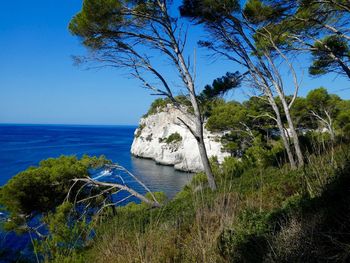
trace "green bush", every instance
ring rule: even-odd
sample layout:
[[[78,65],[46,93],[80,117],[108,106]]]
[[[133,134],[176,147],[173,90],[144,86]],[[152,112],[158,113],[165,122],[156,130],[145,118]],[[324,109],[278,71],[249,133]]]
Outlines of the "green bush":
[[[245,169],[245,163],[242,161],[236,158],[232,157],[226,157],[224,160],[223,164],[222,162],[222,170],[224,177],[240,177],[243,173]]]
[[[166,99],[159,98],[152,102],[152,103],[148,111],[143,117],[146,118],[147,116],[155,114],[162,111],[167,105],[171,103],[170,99],[166,98]]]
[[[207,121],[206,128],[211,131],[224,131],[229,130],[238,126],[241,121],[245,121],[247,118],[247,111],[240,103],[232,101],[234,102],[228,102],[224,104],[220,104],[215,107],[212,111],[211,115]]]
[[[230,262],[262,262],[268,244],[265,235],[270,232],[268,221],[269,214],[248,209],[242,211],[238,218],[237,222],[235,223],[234,227],[225,229],[218,238],[218,245],[221,255]]]
[[[72,251],[78,251],[82,249],[91,236],[92,231],[90,223],[88,224],[85,217],[81,217],[73,212],[73,204],[66,202],[56,208],[55,212],[51,212],[44,217],[43,222],[48,226],[49,234],[45,238],[36,241],[35,244],[36,251],[40,253],[47,260],[54,258],[70,255]]]
[[[148,116],[161,112],[166,108],[168,104],[173,104],[173,100],[172,102],[169,98],[159,98],[152,102],[152,103],[148,111],[143,117],[144,118],[146,118]],[[183,105],[188,107],[188,111],[189,113],[193,113],[193,110],[190,101],[184,96],[176,96],[175,99],[179,104]]]
[[[103,156],[95,157],[84,156],[80,159],[74,156],[62,156],[58,158],[52,158],[41,161],[38,167],[31,167],[10,179],[7,184],[2,187],[0,193],[0,203],[10,214],[10,218],[5,225],[8,229],[21,230],[27,230],[22,226],[38,215],[45,215],[52,212],[63,203],[73,183],[72,180],[78,178],[83,178],[89,176],[89,169],[101,167],[111,162]],[[79,187],[79,183],[75,186]],[[82,191],[81,195],[85,195]]]
[[[135,138],[139,138],[141,136],[142,132],[142,130],[147,126],[144,124],[140,124],[137,130],[137,133],[135,134]]]
[[[173,143],[177,143],[182,141],[182,137],[178,132],[174,132],[176,133],[173,133],[170,135],[165,139],[165,143],[169,144]]]

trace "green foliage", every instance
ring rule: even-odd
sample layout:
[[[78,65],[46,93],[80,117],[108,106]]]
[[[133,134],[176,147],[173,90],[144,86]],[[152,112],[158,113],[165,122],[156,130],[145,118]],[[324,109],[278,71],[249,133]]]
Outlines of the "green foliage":
[[[257,133],[256,132],[252,133],[248,133],[244,131],[232,131],[229,133],[224,134],[221,138],[222,148],[222,150],[229,153],[233,156],[239,157],[243,156],[246,150],[247,149],[252,146],[253,138]]]
[[[256,24],[269,20],[274,20],[279,17],[280,13],[283,11],[278,8],[270,5],[266,5],[263,1],[257,0],[250,0],[248,1],[247,1],[244,7],[244,14],[249,20],[251,23]]]
[[[142,130],[147,126],[143,123],[141,124],[140,124],[135,135],[135,138],[139,138],[141,136],[142,132]]]
[[[182,136],[177,132],[170,134],[168,137],[163,140],[166,144],[174,144],[178,143],[182,141]]]
[[[81,250],[91,235],[91,227],[86,221],[85,217],[79,219],[79,215],[74,214],[73,204],[66,202],[56,208],[54,213],[51,212],[43,218],[43,222],[48,226],[49,235],[43,239],[36,241],[36,251],[46,258],[47,260],[63,256],[69,256],[73,250]]]
[[[338,246],[322,235],[314,234],[323,231],[330,233],[326,230],[344,228],[344,221],[334,219],[339,216],[345,221],[349,211],[342,209],[346,202],[341,196],[346,193],[338,188],[345,189],[349,183],[349,149],[347,145],[344,149],[339,149],[336,154],[337,164],[330,165],[328,161],[329,155],[315,158],[305,169],[303,173],[302,171],[292,172],[266,168],[260,178],[260,184],[257,174],[247,169],[236,184],[245,197],[249,196],[250,200],[254,199],[254,193],[260,193],[265,206],[272,196],[277,201],[275,209],[264,210],[261,206],[259,210],[255,207],[242,210],[232,225],[224,229],[218,239],[218,245],[221,255],[230,262],[251,262],[255,260],[261,261],[284,262],[307,261],[311,258],[323,259],[324,255],[322,247],[341,257]],[[339,240],[340,237],[347,244],[350,240],[341,234],[334,234],[333,238]],[[305,179],[309,187],[315,187],[317,191],[305,193]],[[317,186],[319,182],[323,182],[321,186]],[[297,246],[294,250],[291,246]]]
[[[339,127],[341,132],[342,136],[347,138],[348,140],[350,137],[350,101],[343,101],[338,104],[339,113],[336,117],[335,122],[336,122],[336,126]]]
[[[309,92],[306,98],[307,102],[309,108],[314,110],[315,109],[319,109],[321,110],[328,107],[330,103],[330,96],[325,88],[321,87],[321,88],[316,89]]]
[[[119,29],[125,21],[120,12],[122,1],[98,0],[83,0],[83,6],[81,12],[76,15],[71,21],[69,25],[69,29],[71,32],[73,34],[81,37],[84,45],[92,49],[98,49],[102,48],[108,38],[111,27],[110,25],[113,24],[115,29]],[[114,36],[122,36],[117,34]],[[119,44],[122,46],[122,43]]]
[[[335,60],[334,55],[339,59],[343,59],[347,60],[350,56],[350,50],[347,42],[341,37],[337,35],[332,35],[326,37],[318,42],[314,43],[314,49],[312,52],[313,59],[313,63],[308,72],[312,75],[322,75],[327,73],[331,71],[335,68],[338,68],[339,66],[338,62]]]
[[[149,193],[146,194],[145,197],[150,200],[153,200],[152,194],[160,204],[165,204],[165,203],[168,199],[165,193],[163,192],[154,192],[151,194]],[[148,204],[144,203],[142,204],[146,205]]]
[[[230,153],[232,157],[233,156],[238,155],[240,148],[240,146],[238,142],[237,133],[229,133],[231,134],[226,134],[222,136],[221,140],[222,146],[222,151]]]
[[[206,85],[203,90],[199,96],[200,101],[203,103],[203,102],[212,100],[218,97],[218,96],[226,94],[229,91],[240,86],[242,77],[240,73],[238,72],[233,73],[227,72],[225,76],[218,78],[213,81],[212,85]]]
[[[339,96],[331,94],[329,94],[325,88],[321,88],[310,91],[306,97],[307,107],[310,112],[312,122],[310,123],[310,127],[315,127],[315,125],[311,125],[316,123],[316,128],[323,128],[326,124],[318,118],[325,119],[328,123],[332,123],[332,129],[335,129],[334,125],[334,121],[336,120],[339,113],[339,106],[343,103]],[[318,117],[315,117],[315,113]]]
[[[55,210],[56,207],[62,204],[72,184],[72,179],[87,177],[89,174],[88,169],[93,168],[100,167],[110,162],[102,156],[98,158],[94,157],[83,156],[80,160],[74,156],[62,156],[56,159],[52,158],[40,162],[39,167],[31,167],[10,179],[7,184],[2,187],[0,193],[0,203],[10,214],[10,219],[6,225],[9,228],[15,228],[20,227],[16,230],[20,230],[22,225],[32,218],[39,214],[44,214]]]
[[[343,29],[349,27],[349,7],[347,1],[330,1],[321,3],[315,0],[305,1],[291,1],[251,0],[246,3],[244,13],[249,20],[256,28],[254,39],[258,50],[268,49],[272,52],[276,52],[275,45],[281,48],[286,52],[295,50],[295,48],[305,47],[310,48],[310,52],[312,57],[312,64],[309,68],[310,75],[319,75],[336,72],[350,76],[349,63],[349,38],[343,33]],[[272,37],[274,45],[270,42]]]
[[[264,253],[267,248],[267,242],[264,235],[269,232],[268,215],[269,214],[247,209],[240,214],[236,223],[234,229],[225,229],[221,234],[218,240],[218,244],[220,252],[225,258],[230,260],[230,262],[240,262],[245,261],[249,262],[258,261],[262,261]]]
[[[145,118],[148,116],[153,115],[157,113],[161,112],[169,105],[174,104],[174,102],[168,98],[159,98],[152,102],[152,103],[148,111],[143,117]],[[187,107],[188,108],[188,112],[191,113],[193,111],[191,107],[191,103],[190,102],[186,96],[177,96],[173,99],[175,99],[176,103]]]
[[[79,161],[80,163],[89,169],[92,168],[96,169],[104,166],[107,164],[112,164],[112,161],[107,159],[106,158],[104,155],[100,155],[99,157],[93,156],[83,155],[83,156]]]
[[[253,146],[248,149],[247,148],[246,155],[251,161],[253,163],[259,166],[265,167],[271,164],[273,156],[271,155],[269,150],[264,147],[259,139],[258,139],[254,142]]]
[[[292,108],[291,109],[291,116],[296,126],[300,128],[312,128],[313,126],[310,120],[308,102],[306,98],[298,97],[295,101]]]
[[[146,115],[143,116],[145,117],[155,114],[162,111],[168,104],[172,104],[171,103],[170,99],[166,98],[166,99],[159,98],[152,102],[152,103]]]
[[[206,125],[207,129],[213,132],[224,132],[220,139],[222,144],[222,150],[229,153],[235,157],[248,157],[264,166],[282,164],[285,162],[284,151],[277,130],[276,124],[269,116],[274,116],[271,107],[265,103],[264,98],[251,97],[247,102],[239,103],[234,101],[228,102],[222,101],[211,105]],[[328,140],[330,134],[313,134],[314,130],[319,132],[326,128],[329,132],[329,127],[320,118],[330,123],[334,133],[339,139],[348,137],[347,132],[350,127],[349,122],[349,113],[350,106],[349,101],[343,100],[338,96],[333,94],[329,94],[325,88],[321,87],[310,91],[306,98],[298,97],[295,101],[291,110],[291,115],[297,128],[300,132],[307,133],[303,138],[305,145],[302,145],[304,149],[313,150],[310,146],[316,143],[323,143]],[[280,99],[276,98],[277,105],[281,107]],[[282,120],[286,123],[286,118],[282,114]],[[308,134],[316,135],[311,137]],[[317,142],[316,138],[320,138]]]
[[[85,262],[100,262],[104,261],[117,262],[134,261],[139,250],[143,251],[139,259],[151,262],[161,262],[175,260],[182,263],[189,259],[195,262],[205,262],[203,255],[212,262],[262,262],[306,262],[305,258],[318,260],[324,259],[328,251],[332,251],[332,255],[340,257],[344,250],[332,244],[331,240],[337,240],[348,244],[347,230],[348,202],[349,173],[349,146],[341,146],[332,153],[326,153],[322,156],[309,156],[309,162],[303,169],[291,171],[287,166],[279,168],[269,166],[264,168],[232,158],[227,158],[222,166],[217,166],[216,160],[212,160],[215,167],[215,178],[226,178],[215,193],[206,189],[207,179],[204,172],[194,176],[192,182],[181,191],[174,199],[167,201],[161,209],[151,209],[143,204],[132,204],[117,208],[116,214],[97,226],[95,239],[91,246],[77,254],[68,257],[71,261],[85,259]],[[322,233],[330,234],[332,239],[326,238]],[[295,256],[300,256],[304,260],[299,261]],[[335,163],[329,162],[331,155]]]
[[[195,175],[192,179],[190,184],[191,186],[195,186],[202,185],[207,183],[207,178],[205,174],[205,173],[201,172],[203,173],[199,173]]]
[[[331,138],[329,133],[320,132],[314,131],[308,131],[303,137],[304,141],[304,145],[312,152],[314,150],[310,147],[321,144],[323,145],[325,144],[327,145],[331,143]]]
[[[223,0],[219,2],[214,0],[199,1],[195,0],[183,0],[180,9],[181,15],[185,17],[195,18],[199,20],[208,21],[216,21],[220,20],[223,16],[231,14],[233,12],[240,12],[240,5],[239,1],[235,0]]]
[[[243,161],[233,157],[227,157],[224,160],[223,164],[222,162],[222,173],[224,177],[240,177],[243,173],[246,168],[246,162]]]
[[[246,122],[247,118],[247,111],[240,103],[236,102],[229,102],[222,105],[220,105],[213,109],[212,113],[207,122],[206,128],[211,131],[222,131],[239,126],[241,122]]]

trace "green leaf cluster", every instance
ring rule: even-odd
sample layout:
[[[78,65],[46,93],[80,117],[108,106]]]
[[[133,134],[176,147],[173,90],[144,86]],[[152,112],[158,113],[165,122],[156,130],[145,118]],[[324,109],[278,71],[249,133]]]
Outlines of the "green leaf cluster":
[[[56,208],[55,212],[49,212],[43,219],[43,221],[46,225],[48,229],[49,235],[41,240],[36,240],[34,245],[37,252],[47,260],[64,256],[70,255],[72,251],[78,251],[83,248],[85,244],[91,237],[91,224],[87,223],[86,217],[80,217],[80,215],[74,212],[73,203],[65,202]]]
[[[178,143],[182,141],[182,136],[177,132],[171,134],[165,139],[165,143],[169,144],[174,143]]]
[[[309,69],[309,73],[312,75],[322,75],[327,73],[331,71],[338,66],[338,61],[333,57],[335,56],[339,59],[348,60],[350,57],[350,49],[348,43],[341,37],[337,35],[330,35],[319,41],[314,44],[314,49],[312,52],[313,60],[312,64]]]
[[[24,171],[19,173],[9,180],[7,184],[0,189],[0,203],[6,211],[10,213],[10,219],[5,226],[19,230],[23,229],[24,225],[37,215],[44,215],[55,210],[58,206],[62,204],[69,190],[73,183],[72,180],[76,178],[83,178],[89,176],[89,169],[100,167],[110,162],[104,157],[94,157],[84,156],[80,159],[74,156],[62,156],[58,158],[51,158],[40,162],[39,166],[35,167],[31,167]]]
[[[262,160],[263,166],[270,165],[276,161],[274,156],[277,154],[279,161],[283,154],[283,148],[280,141],[278,130],[275,122],[271,117],[275,116],[265,97],[253,97],[242,103],[233,101],[216,103],[212,103],[207,115],[206,127],[209,131],[225,133],[221,137],[221,142],[223,146],[222,150],[229,153],[233,156],[241,157],[246,154],[257,161]],[[338,96],[333,94],[329,94],[326,88],[321,87],[310,91],[305,98],[301,97],[296,98],[291,109],[291,115],[293,120],[300,135],[307,133],[313,138],[316,136],[311,136],[311,131],[317,131],[319,132],[328,127],[313,114],[315,114],[327,121],[331,120],[332,127],[335,131],[336,135],[344,138],[348,137],[347,132],[349,128],[349,101],[343,100]],[[277,107],[282,107],[280,100],[276,98]],[[282,114],[282,119],[286,124],[286,117]],[[289,103],[292,97],[286,97]]]

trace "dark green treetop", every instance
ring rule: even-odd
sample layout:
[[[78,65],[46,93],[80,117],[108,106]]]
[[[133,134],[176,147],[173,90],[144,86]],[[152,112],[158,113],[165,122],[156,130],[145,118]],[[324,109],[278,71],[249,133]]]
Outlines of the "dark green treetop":
[[[31,167],[10,179],[7,184],[0,189],[0,203],[10,214],[10,219],[7,223],[8,228],[22,228],[25,224],[38,215],[44,215],[55,210],[58,206],[62,204],[67,194],[73,183],[72,179],[88,177],[90,168],[99,167],[111,163],[102,156],[98,158],[85,156],[80,159],[74,156],[62,156],[56,159],[53,158],[41,161],[38,167]]]

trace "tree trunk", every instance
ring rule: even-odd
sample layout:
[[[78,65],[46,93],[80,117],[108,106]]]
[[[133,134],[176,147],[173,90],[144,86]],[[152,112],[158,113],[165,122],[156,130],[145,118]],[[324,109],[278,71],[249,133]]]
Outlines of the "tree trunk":
[[[212,190],[216,190],[217,187],[211,167],[210,162],[208,157],[204,140],[203,129],[203,125],[201,120],[198,120],[196,121],[198,122],[200,121],[200,124],[196,123],[197,129],[197,130],[201,130],[201,132],[199,132],[199,136],[197,138],[196,137],[199,150],[199,152],[203,166],[205,174],[206,174],[208,180],[209,186]]]
[[[290,163],[290,165],[293,170],[296,169],[296,165],[293,154],[291,150],[289,142],[285,133],[284,127],[280,117],[277,117],[276,119],[277,125],[281,133],[281,137],[285,148],[287,153],[288,158]]]
[[[298,166],[300,167],[304,166],[304,159],[300,146],[299,138],[294,126],[294,124],[291,118],[289,109],[288,106],[286,110],[285,108],[285,113],[286,115],[289,128],[292,137],[295,150],[298,160]]]
[[[331,138],[331,141],[334,142],[335,140],[335,136],[334,129],[330,127],[329,130]]]
[[[272,95],[273,94],[270,94],[269,99],[270,104],[272,107],[275,113],[276,117],[276,122],[281,134],[281,136],[285,149],[287,153],[288,158],[292,169],[296,169],[296,165],[294,157],[290,147],[289,141],[287,138],[284,128],[283,121],[282,123],[280,112],[276,103]]]
[[[216,190],[217,188],[214,177],[209,160],[207,153],[206,148],[204,141],[203,129],[203,122],[201,113],[196,94],[194,80],[191,75],[186,64],[183,56],[178,47],[173,36],[173,42],[175,46],[174,49],[178,59],[178,63],[183,80],[189,93],[190,101],[193,108],[195,117],[194,124],[195,125],[194,129],[187,125],[187,126],[196,139],[198,144],[199,152],[203,166],[204,170],[208,180],[209,186],[212,190]]]
[[[191,103],[194,109],[195,116],[194,125],[195,123],[195,128],[192,132],[195,137],[196,138],[200,156],[203,166],[203,168],[208,180],[209,186],[213,191],[217,189],[216,183],[214,177],[210,163],[207,153],[205,144],[204,139],[204,131],[202,118],[200,110],[196,96],[193,83],[190,83],[189,88],[190,86],[190,97]]]
[[[271,90],[266,79],[267,78],[273,83],[275,82],[273,77],[269,69],[264,62],[260,55],[257,56],[259,63],[263,70],[264,74],[260,71],[258,67],[256,67],[248,55],[242,47],[241,51],[243,51],[244,56],[248,64],[248,70],[255,72],[257,79],[262,80],[263,86],[261,89],[269,99],[269,102],[273,109],[276,115],[276,119],[275,120],[280,131],[282,140],[287,153],[290,164],[292,169],[296,169],[296,163],[292,152],[290,146],[289,141],[285,133],[284,126],[281,117],[279,109],[276,103]],[[239,33],[247,44],[256,54],[260,54],[256,48],[250,40],[246,35],[243,30],[239,30]],[[261,82],[260,84],[259,81],[255,80],[257,86],[261,86]],[[298,137],[296,137],[298,147],[300,150],[299,144]],[[269,63],[272,64],[274,63]]]
[[[277,89],[279,97],[280,97],[284,111],[285,114],[287,119],[289,130],[291,134],[292,140],[293,138],[293,143],[298,160],[298,166],[300,167],[304,165],[304,159],[300,146],[299,138],[294,125],[292,118],[291,118],[289,106],[286,101],[285,98],[284,94],[282,94],[281,90]]]

